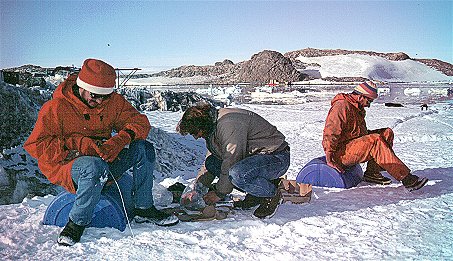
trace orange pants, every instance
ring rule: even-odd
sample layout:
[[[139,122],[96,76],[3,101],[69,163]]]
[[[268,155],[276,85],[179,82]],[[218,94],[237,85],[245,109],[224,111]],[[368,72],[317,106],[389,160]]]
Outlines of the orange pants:
[[[410,170],[395,154],[392,148],[394,135],[392,130],[388,128],[371,131],[368,134],[350,141],[338,151],[336,156],[340,159],[341,163],[347,166],[365,162],[368,162],[366,172],[372,173],[376,173],[382,170],[385,170],[398,181],[400,181],[410,174]]]

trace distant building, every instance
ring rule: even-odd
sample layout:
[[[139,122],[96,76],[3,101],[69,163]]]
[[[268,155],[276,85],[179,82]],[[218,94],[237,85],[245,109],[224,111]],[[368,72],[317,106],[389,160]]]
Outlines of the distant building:
[[[4,70],[0,70],[0,83],[3,83],[4,82],[3,71]]]

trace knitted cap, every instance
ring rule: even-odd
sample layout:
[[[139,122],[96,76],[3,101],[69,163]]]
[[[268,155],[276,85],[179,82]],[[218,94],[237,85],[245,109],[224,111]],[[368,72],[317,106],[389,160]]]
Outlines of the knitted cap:
[[[78,86],[92,93],[104,95],[112,93],[115,85],[116,75],[114,68],[110,65],[100,60],[92,59],[86,59],[78,75],[77,82],[76,80]]]
[[[365,96],[374,100],[375,99],[378,97],[377,90],[377,86],[374,82],[370,81],[365,81],[367,82],[364,82],[355,87],[353,92],[359,94],[361,94]]]

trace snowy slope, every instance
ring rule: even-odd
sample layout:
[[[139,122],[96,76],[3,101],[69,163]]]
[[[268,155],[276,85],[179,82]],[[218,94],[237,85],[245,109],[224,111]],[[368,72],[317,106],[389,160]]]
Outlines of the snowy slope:
[[[224,220],[220,221],[181,223],[174,227],[164,228],[148,224],[131,224],[132,232],[127,229],[123,232],[110,228],[87,228],[81,242],[70,248],[57,245],[55,241],[61,228],[41,225],[45,211],[53,196],[31,198],[19,204],[0,206],[0,259],[5,260],[352,260],[453,260],[453,102],[449,100],[430,106],[428,111],[420,111],[419,105],[407,105],[401,108],[390,108],[380,104],[373,104],[367,114],[369,128],[392,127],[395,132],[395,151],[417,175],[430,177],[427,187],[413,193],[407,192],[396,180],[391,186],[380,186],[363,183],[352,189],[337,189],[315,188],[315,195],[309,204],[297,205],[283,204],[273,218],[266,220],[253,220],[250,211],[237,211]],[[278,127],[286,136],[291,146],[292,159],[288,175],[292,179],[310,159],[322,155],[321,140],[325,117],[329,108],[329,100],[292,105],[242,105],[241,107],[256,111]],[[171,135],[175,135],[174,127],[182,114],[170,112],[150,112],[148,116],[152,125]],[[200,144],[189,137],[180,137],[181,141],[191,148],[191,152],[199,151]],[[194,167],[189,170],[180,170],[180,176],[185,181],[195,176]],[[171,180],[164,180],[163,184],[169,184]],[[181,151],[175,151],[175,155],[180,155]]]
[[[438,71],[433,69],[422,63],[413,60],[391,61],[381,57],[356,54],[350,54],[346,55],[342,55],[315,57],[305,57],[301,56],[296,59],[304,63],[311,64],[315,63],[320,66],[310,66],[306,68],[312,75],[316,70],[323,77],[359,77],[388,82],[429,82],[438,81],[449,82],[453,81],[453,77],[445,75]]]

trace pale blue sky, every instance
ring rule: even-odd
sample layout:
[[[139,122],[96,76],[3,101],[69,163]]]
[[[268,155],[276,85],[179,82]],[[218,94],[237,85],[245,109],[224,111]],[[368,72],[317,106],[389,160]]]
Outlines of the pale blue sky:
[[[453,1],[246,1],[37,1],[12,1],[0,0],[0,69],[27,64],[33,64],[43,66],[72,65],[80,66],[85,58],[101,58],[116,67],[132,67],[198,65],[206,65],[227,59],[237,62],[248,60],[254,54],[266,49],[283,53],[308,47],[326,49],[366,50],[380,52],[405,52],[413,58],[434,58],[453,63]]]

